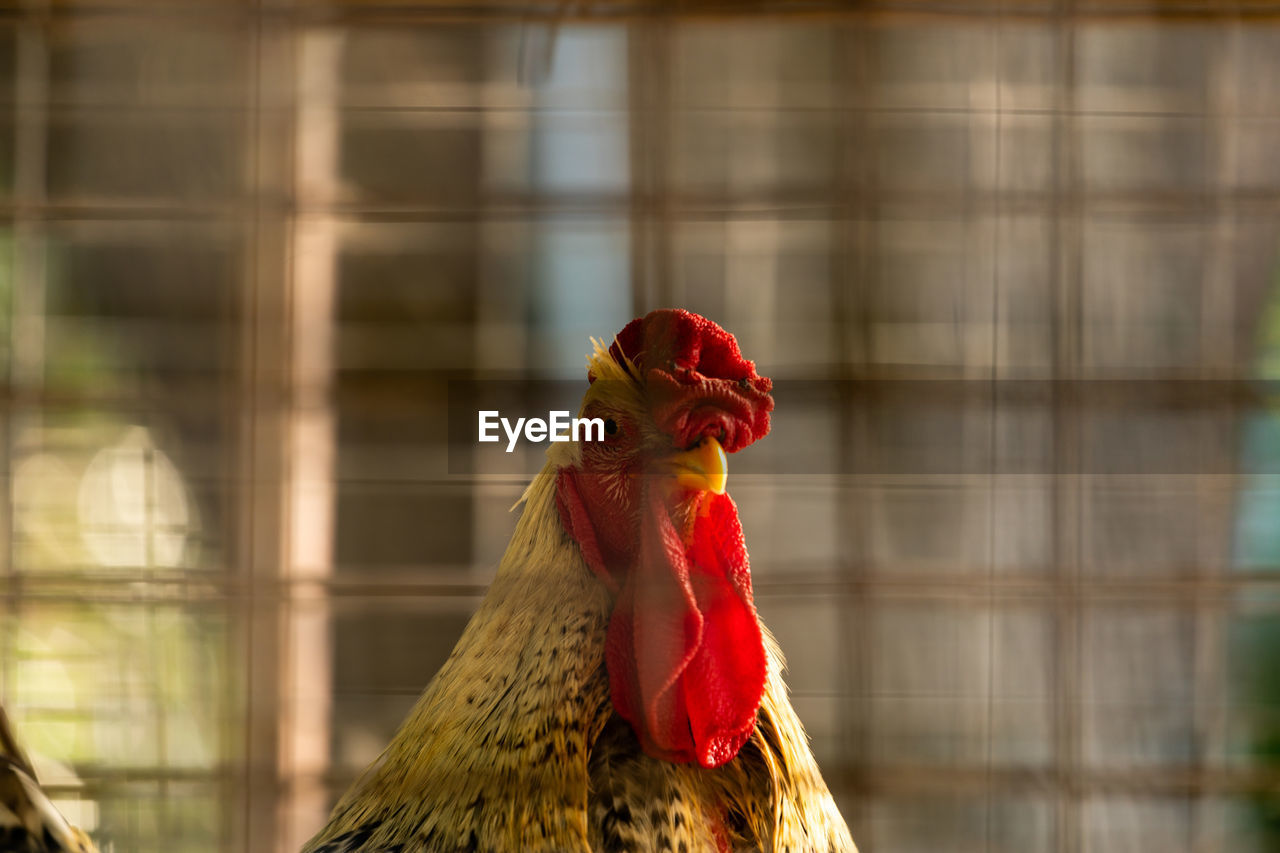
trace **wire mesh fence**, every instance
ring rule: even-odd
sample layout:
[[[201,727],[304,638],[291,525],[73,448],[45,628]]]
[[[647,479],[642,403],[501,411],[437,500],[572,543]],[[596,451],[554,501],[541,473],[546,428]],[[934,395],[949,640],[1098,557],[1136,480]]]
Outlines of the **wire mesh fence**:
[[[558,4],[99,2],[0,5],[0,221],[5,557],[0,562],[0,692],[67,815],[119,850],[292,850],[320,826],[333,799],[382,748],[475,609],[511,531],[522,473],[460,475],[449,468],[448,382],[457,378],[582,379],[586,344],[654,306],[685,306],[726,326],[780,390],[772,435],[733,464],[761,613],[787,651],[794,702],[856,840],[864,851],[1262,851],[1276,846],[1280,527],[1274,385],[1280,341],[1280,7],[1263,3],[562,3]]]

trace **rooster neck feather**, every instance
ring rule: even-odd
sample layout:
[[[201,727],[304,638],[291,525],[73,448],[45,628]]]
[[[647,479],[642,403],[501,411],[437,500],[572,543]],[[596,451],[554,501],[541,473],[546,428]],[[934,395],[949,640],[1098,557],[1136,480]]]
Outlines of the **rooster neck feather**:
[[[550,463],[525,492],[525,507],[491,589],[447,662],[430,684],[392,742],[336,808],[329,827],[306,848],[325,852],[327,841],[374,826],[357,849],[378,850],[409,842],[411,849],[563,850],[565,839],[574,839],[586,850],[587,752],[611,712],[603,663],[603,641],[610,605],[608,593],[588,571],[573,541],[565,534],[554,506],[555,461]]]

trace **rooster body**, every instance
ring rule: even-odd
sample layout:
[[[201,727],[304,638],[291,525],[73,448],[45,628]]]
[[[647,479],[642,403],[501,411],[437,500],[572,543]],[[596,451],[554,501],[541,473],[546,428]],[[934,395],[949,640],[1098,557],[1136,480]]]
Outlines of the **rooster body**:
[[[337,804],[326,827],[304,849],[305,853],[515,853],[611,853],[769,851],[797,853],[857,853],[812,756],[805,733],[787,698],[781,652],[756,619],[748,582],[736,586],[676,555],[678,589],[695,590],[669,606],[645,605],[647,590],[668,584],[664,571],[636,591],[648,546],[613,547],[605,522],[585,532],[587,515],[629,489],[648,489],[638,477],[611,479],[603,451],[560,443],[523,496],[524,509],[490,590],[447,662],[428,686],[390,745]],[[634,459],[659,430],[635,422],[624,410],[646,405],[631,356],[598,348],[590,366],[595,383],[583,412],[603,404],[635,435]],[[733,503],[703,503],[697,494],[651,487],[661,526],[658,538],[677,550]],[[729,652],[747,661],[731,685],[716,681],[738,663],[700,656],[711,644],[709,632],[744,613],[754,631],[730,633]],[[641,523],[644,501],[636,499],[618,527],[627,542]],[[577,488],[600,498],[577,503],[564,472],[601,479]],[[625,581],[612,573],[630,547],[640,554]],[[671,609],[688,608],[669,643]],[[728,436],[733,426],[703,425],[693,431]],[[759,655],[759,683],[753,687],[753,655]],[[643,632],[656,619],[660,629],[653,640]],[[701,667],[705,681],[686,683]],[[699,424],[697,411],[679,422]]]
[[[67,822],[40,787],[34,770],[17,742],[4,711],[0,707],[0,850],[10,853],[97,853],[97,849],[85,833]]]

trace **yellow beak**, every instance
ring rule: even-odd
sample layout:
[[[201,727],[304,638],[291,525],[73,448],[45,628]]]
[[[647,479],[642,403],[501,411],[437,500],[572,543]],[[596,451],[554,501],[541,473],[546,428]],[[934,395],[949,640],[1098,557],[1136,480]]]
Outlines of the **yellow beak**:
[[[727,480],[727,455],[719,443],[714,437],[706,437],[692,449],[674,454],[666,460],[678,485],[686,489],[709,491],[717,495],[725,492]]]

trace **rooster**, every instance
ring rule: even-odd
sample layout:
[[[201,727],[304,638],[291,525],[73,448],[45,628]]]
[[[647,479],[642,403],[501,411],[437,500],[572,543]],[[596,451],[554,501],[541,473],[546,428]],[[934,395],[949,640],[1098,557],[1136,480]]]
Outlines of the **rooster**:
[[[603,420],[604,439],[552,444],[545,467],[520,498],[524,508],[493,584],[452,654],[425,690],[389,746],[337,803],[326,826],[304,847],[304,853],[548,853],[788,851],[792,853],[857,853],[820,773],[781,677],[784,658],[754,608],[748,559],[735,504],[726,492],[726,457],[764,436],[769,428],[771,382],[741,355],[735,337],[703,317],[681,310],[660,310],[629,323],[608,347],[596,342],[580,416]]]
[[[0,850],[9,853],[98,853],[97,849],[85,833],[72,825],[60,814],[38,784],[35,771],[18,744],[4,710],[0,707]]]

